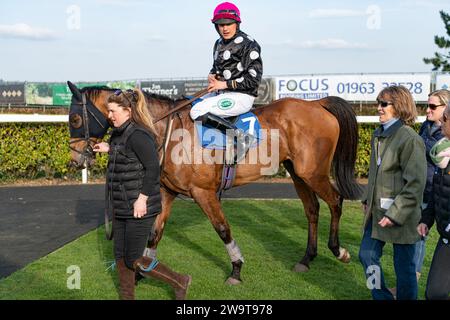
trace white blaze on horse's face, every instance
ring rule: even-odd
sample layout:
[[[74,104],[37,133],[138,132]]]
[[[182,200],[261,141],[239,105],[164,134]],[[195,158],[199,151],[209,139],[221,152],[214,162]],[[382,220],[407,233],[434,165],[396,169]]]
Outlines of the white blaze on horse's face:
[[[131,115],[130,109],[128,108],[124,108],[120,106],[116,103],[112,102],[113,103],[108,103],[108,117],[116,128],[121,126],[122,125],[128,120],[130,119]]]

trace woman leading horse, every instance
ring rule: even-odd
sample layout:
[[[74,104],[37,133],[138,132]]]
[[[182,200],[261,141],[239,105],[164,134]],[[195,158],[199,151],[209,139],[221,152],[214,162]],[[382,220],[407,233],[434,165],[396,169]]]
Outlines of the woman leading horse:
[[[328,97],[315,101],[307,101],[291,98],[278,100],[268,105],[254,110],[262,128],[266,133],[267,150],[272,150],[271,145],[275,142],[278,146],[271,156],[276,158],[277,163],[282,163],[290,174],[299,197],[302,201],[309,225],[307,248],[304,257],[294,266],[294,271],[301,272],[309,270],[310,263],[317,254],[319,204],[318,197],[322,198],[330,207],[331,219],[328,246],[336,258],[343,262],[351,260],[348,251],[340,245],[338,233],[343,199],[360,199],[362,190],[355,180],[354,171],[358,140],[358,131],[356,117],[350,105],[343,99],[336,97]],[[227,283],[236,284],[241,282],[240,274],[244,258],[232,234],[216,193],[221,183],[222,163],[193,163],[188,161],[181,164],[172,157],[173,150],[179,147],[180,139],[171,139],[170,133],[178,129],[188,133],[195,141],[195,126],[189,115],[190,108],[186,108],[154,124],[158,135],[159,155],[161,160],[162,210],[156,219],[152,236],[149,240],[147,254],[152,258],[156,257],[156,247],[162,236],[175,197],[180,194],[193,198],[208,218],[225,245],[232,263],[232,272]],[[69,86],[73,94],[69,123],[71,130],[72,162],[81,167],[86,160],[90,158],[92,146],[106,133],[107,128],[104,124],[107,114],[107,99],[115,90],[103,87],[85,88],[80,91],[76,86],[69,82]],[[265,165],[259,159],[253,164],[247,164],[251,154],[247,154],[246,159],[238,165],[234,183],[234,187],[260,179]],[[145,94],[149,111],[154,119],[158,119],[175,107],[176,101],[163,97],[150,94]],[[188,150],[183,150],[193,159],[196,152],[202,152],[200,143],[193,143]],[[330,182],[330,172],[335,176],[336,188]],[[215,156],[221,159],[222,150],[214,150]],[[263,148],[261,143],[256,150]],[[73,134],[78,129],[79,135]]]

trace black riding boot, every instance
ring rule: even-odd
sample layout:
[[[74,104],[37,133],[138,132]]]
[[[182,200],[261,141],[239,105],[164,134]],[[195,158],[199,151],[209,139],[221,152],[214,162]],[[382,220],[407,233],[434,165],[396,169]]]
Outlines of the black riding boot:
[[[203,125],[206,125],[219,130],[225,134],[227,129],[229,130],[233,130],[233,132],[237,129],[236,126],[226,119],[218,116],[211,113],[207,113],[199,117]]]
[[[236,138],[237,144],[237,150],[235,158],[235,163],[239,162],[245,157],[248,147],[253,143],[254,139],[253,135],[247,134],[226,119],[220,117],[211,113],[207,113],[199,118],[203,124],[219,130],[223,133],[227,135],[227,130],[231,130]]]

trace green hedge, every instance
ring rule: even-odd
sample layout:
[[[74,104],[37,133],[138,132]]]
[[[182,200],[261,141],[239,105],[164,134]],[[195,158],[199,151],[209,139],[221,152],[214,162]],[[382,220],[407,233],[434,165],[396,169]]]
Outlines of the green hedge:
[[[40,178],[44,177],[49,178],[59,178],[80,179],[80,172],[73,168],[69,168],[68,165],[70,159],[69,140],[69,132],[67,124],[37,124],[11,123],[11,124],[0,124],[0,181],[8,181],[21,178],[30,179]],[[370,141],[373,130],[377,127],[377,124],[362,124],[359,129],[360,141],[356,166],[356,172],[359,177],[366,177],[368,172],[370,151]],[[107,161],[107,155],[97,155],[97,159],[96,163],[90,172],[91,176],[100,176],[104,174]],[[281,168],[277,176],[285,176],[284,168]],[[415,127],[418,129],[419,125]]]
[[[51,124],[9,123],[0,125],[0,181],[8,181],[22,178],[26,179],[47,178],[59,178],[80,179],[81,176],[79,171],[73,168],[69,168],[68,164],[70,160],[69,137],[68,124]],[[91,175],[96,175],[103,174],[107,161],[107,155],[97,156],[97,164],[92,168]]]

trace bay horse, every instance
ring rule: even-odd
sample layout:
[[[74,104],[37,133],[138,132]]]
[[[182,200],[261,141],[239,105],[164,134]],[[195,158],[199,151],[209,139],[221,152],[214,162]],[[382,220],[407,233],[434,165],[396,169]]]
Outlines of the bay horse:
[[[328,204],[331,214],[328,247],[336,258],[345,263],[350,262],[350,255],[347,249],[341,247],[339,239],[339,224],[344,199],[360,199],[363,188],[356,182],[354,169],[358,142],[358,130],[356,116],[349,103],[338,97],[327,97],[319,100],[309,101],[291,98],[284,98],[262,107],[252,110],[259,120],[261,128],[267,132],[265,139],[267,147],[276,158],[277,164],[282,163],[292,178],[296,191],[303,204],[308,223],[308,238],[306,252],[299,262],[292,268],[296,272],[304,272],[309,270],[311,261],[317,256],[319,206],[318,196]],[[237,284],[241,282],[241,270],[244,260],[239,248],[231,233],[230,226],[223,212],[220,201],[216,193],[221,183],[222,163],[178,163],[170,156],[179,145],[180,140],[168,138],[168,132],[179,129],[196,139],[195,126],[189,115],[189,106],[180,111],[155,124],[158,135],[157,141],[160,146],[159,152],[161,159],[161,181],[162,211],[157,217],[152,234],[149,238],[148,245],[149,255],[156,258],[156,248],[163,234],[164,227],[169,217],[174,199],[180,194],[192,198],[199,206],[208,218],[227,249],[232,265],[231,275],[227,279],[228,284]],[[71,160],[75,166],[82,167],[87,162],[93,162],[92,146],[104,137],[109,125],[107,118],[107,99],[116,90],[106,87],[87,87],[80,90],[68,81],[69,87],[73,94],[69,120],[69,126],[71,130]],[[243,185],[261,178],[264,166],[261,161],[251,164],[244,162],[251,156],[249,152],[243,161],[237,165],[234,186]],[[185,98],[176,100],[153,94],[145,93],[148,108],[154,119],[166,114]],[[201,145],[193,143],[184,147],[191,158],[195,152],[201,152]],[[220,158],[225,151],[221,150],[210,151]],[[275,142],[279,145],[277,151],[270,148]],[[331,183],[330,174],[334,176],[335,186]],[[255,150],[262,148],[260,144]]]

